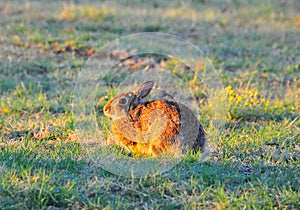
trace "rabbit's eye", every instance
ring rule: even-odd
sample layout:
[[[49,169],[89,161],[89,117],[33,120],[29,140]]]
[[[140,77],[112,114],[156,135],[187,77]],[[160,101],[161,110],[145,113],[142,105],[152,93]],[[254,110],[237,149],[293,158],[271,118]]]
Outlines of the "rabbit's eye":
[[[122,98],[119,100],[119,104],[123,105],[127,104],[127,99],[126,98]]]

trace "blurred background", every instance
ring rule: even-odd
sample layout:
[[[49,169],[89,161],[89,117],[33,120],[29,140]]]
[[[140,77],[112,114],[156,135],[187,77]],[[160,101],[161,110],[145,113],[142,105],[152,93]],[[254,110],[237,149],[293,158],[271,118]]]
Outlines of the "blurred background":
[[[300,1],[268,0],[239,1],[235,0],[211,1],[206,0],[168,1],[159,0],[151,1],[136,0],[104,1],[47,1],[0,1],[0,164],[0,208],[45,208],[50,206],[68,208],[118,207],[159,207],[172,205],[182,207],[226,208],[239,201],[239,205],[251,208],[271,207],[286,208],[299,208],[299,171],[300,105]],[[84,151],[78,146],[71,109],[72,95],[78,74],[88,59],[106,44],[122,36],[140,32],[162,32],[176,35],[190,41],[202,50],[212,62],[224,87],[223,93],[227,106],[226,124],[223,132],[216,141],[216,147],[207,163],[200,166],[194,156],[186,159],[164,178],[144,180],[134,190],[129,180],[118,180],[112,175],[100,170],[94,171],[87,161],[82,158]],[[170,58],[157,59],[151,58],[138,59],[132,58],[123,64],[133,70],[150,65],[158,67],[174,67],[174,61]],[[208,131],[212,125],[207,117],[212,106],[203,95],[198,95],[196,99],[202,106],[202,115],[198,117]],[[181,75],[190,87],[197,90],[197,83],[192,76]],[[116,50],[109,55],[118,58],[126,57],[126,51]],[[145,196],[138,201],[130,197],[138,191]],[[208,191],[207,197],[203,194],[199,200],[199,192]],[[103,107],[104,101],[99,101],[99,111]],[[109,180],[105,186],[100,180]],[[105,197],[98,197],[103,192]],[[89,179],[87,184],[81,182]]]

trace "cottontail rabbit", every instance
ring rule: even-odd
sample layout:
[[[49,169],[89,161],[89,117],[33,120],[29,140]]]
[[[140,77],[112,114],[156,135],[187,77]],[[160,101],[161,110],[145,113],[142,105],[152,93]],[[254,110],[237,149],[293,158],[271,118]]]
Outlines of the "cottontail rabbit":
[[[129,92],[120,94],[111,99],[103,108],[104,114],[112,119],[111,122],[111,127],[114,138],[111,143],[119,145],[124,148],[129,149],[132,153],[146,157],[151,156],[155,156],[167,151],[172,147],[182,145],[188,145],[189,149],[198,150],[204,148],[205,141],[205,132],[196,118],[197,123],[195,123],[195,118],[187,107],[179,104],[173,100],[161,99],[147,102],[143,102],[143,100],[150,92],[154,84],[153,80],[142,83],[134,92]],[[188,121],[192,121],[193,125],[190,127],[193,129],[188,129]],[[181,115],[184,118],[181,120]],[[181,125],[183,122],[183,128]]]

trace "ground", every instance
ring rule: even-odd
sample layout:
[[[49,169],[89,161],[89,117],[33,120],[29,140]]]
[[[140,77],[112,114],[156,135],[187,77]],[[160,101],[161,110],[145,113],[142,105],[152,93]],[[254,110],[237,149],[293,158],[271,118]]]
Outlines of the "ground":
[[[46,1],[42,3],[27,1],[0,1],[0,24],[0,98],[0,209],[95,209],[121,209],[125,208],[156,209],[199,209],[203,208],[220,209],[300,209],[300,183],[299,159],[300,151],[300,18],[299,14],[300,6],[299,1],[199,1],[179,1],[170,2],[158,0],[150,2],[136,0],[103,2],[93,1],[64,1],[56,2]],[[198,96],[199,104],[203,104],[203,112],[199,118],[208,132],[208,145],[214,145],[205,159],[199,154],[187,154],[183,160],[170,170],[160,175],[136,179],[117,176],[95,166],[85,155],[76,135],[71,105],[73,92],[77,77],[86,60],[107,43],[119,37],[138,32],[161,32],[174,34],[188,40],[200,48],[212,62],[224,86],[224,97],[228,111],[224,128],[219,134],[212,139],[209,132],[214,125],[209,119],[209,111],[213,105],[208,102],[205,97]],[[165,60],[165,65],[173,65],[172,60]],[[188,78],[192,87],[193,79]]]

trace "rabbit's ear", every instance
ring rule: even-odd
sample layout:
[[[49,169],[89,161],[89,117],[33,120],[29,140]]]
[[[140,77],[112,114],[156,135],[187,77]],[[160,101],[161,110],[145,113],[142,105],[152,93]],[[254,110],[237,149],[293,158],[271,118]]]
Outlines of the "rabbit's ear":
[[[152,81],[147,81],[143,83],[137,88],[135,93],[138,99],[139,100],[140,100],[145,97],[149,94],[154,85],[154,82]]]

